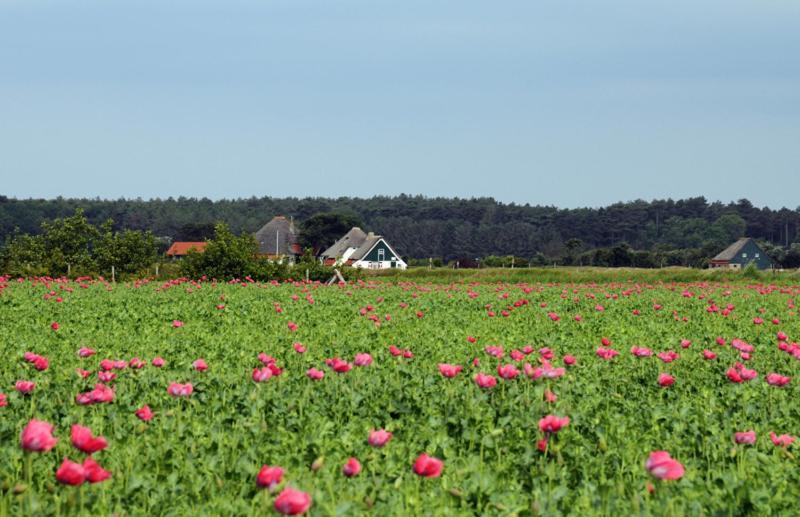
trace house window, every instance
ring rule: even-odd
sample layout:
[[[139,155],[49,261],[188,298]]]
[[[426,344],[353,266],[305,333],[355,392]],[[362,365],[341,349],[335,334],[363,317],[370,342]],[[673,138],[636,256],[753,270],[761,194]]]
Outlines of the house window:
[[[758,253],[756,253],[755,256],[756,259],[760,258],[760,254]]]
[[[747,258],[747,253],[742,253],[742,258]]]
[[[381,249],[378,250],[378,261],[381,262],[385,260],[385,250],[381,248]]]

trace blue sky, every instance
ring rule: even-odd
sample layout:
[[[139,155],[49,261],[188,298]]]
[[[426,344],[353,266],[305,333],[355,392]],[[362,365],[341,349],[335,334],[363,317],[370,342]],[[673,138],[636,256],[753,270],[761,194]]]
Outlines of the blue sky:
[[[18,197],[165,197],[334,196],[408,193],[435,196],[492,196],[502,201],[563,206],[597,206],[622,200],[696,196],[725,201],[747,197],[757,205],[798,207],[800,187],[800,2],[785,0],[632,1],[378,1],[76,1],[0,0],[0,193]]]

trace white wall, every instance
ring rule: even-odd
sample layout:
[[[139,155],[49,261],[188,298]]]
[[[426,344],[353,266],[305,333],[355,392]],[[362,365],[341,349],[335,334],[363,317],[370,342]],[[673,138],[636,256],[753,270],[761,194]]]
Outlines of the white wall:
[[[365,269],[391,269],[392,261],[377,261],[373,262],[357,261],[352,264],[352,267],[360,268]],[[401,269],[405,270],[408,266],[403,261],[397,260],[395,269]]]

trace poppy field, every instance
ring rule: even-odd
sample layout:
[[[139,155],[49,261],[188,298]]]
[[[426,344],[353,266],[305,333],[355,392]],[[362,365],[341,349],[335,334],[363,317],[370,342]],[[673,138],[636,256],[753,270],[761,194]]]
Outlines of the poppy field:
[[[189,281],[110,283],[100,280],[0,278],[0,515],[189,515],[309,514],[314,515],[560,515],[796,514],[800,498],[798,371],[800,367],[800,286],[749,285],[745,283],[472,283],[438,284],[371,281],[344,284]]]

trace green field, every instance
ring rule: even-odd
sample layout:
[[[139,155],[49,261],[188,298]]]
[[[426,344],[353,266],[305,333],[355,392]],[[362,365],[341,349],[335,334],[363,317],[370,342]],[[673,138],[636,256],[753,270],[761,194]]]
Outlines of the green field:
[[[345,286],[306,284],[147,283],[110,285],[95,281],[0,281],[0,391],[8,397],[0,415],[0,514],[239,515],[276,513],[272,505],[281,489],[292,486],[311,495],[311,515],[594,515],[797,515],[800,485],[797,442],[786,447],[773,445],[768,433],[800,435],[797,373],[800,362],[790,351],[800,332],[796,303],[800,288],[785,276],[780,287],[721,279],[682,284],[595,275],[596,280],[520,279],[516,270],[505,284],[497,278],[454,277],[445,282],[426,283],[407,275],[399,285],[381,277]],[[93,456],[112,476],[101,483],[70,486],[58,482],[55,473],[65,458],[81,463],[86,456],[70,444],[70,427],[78,423],[107,438],[109,446]],[[145,367],[114,370],[113,402],[79,406],[75,395],[93,390],[102,359],[126,360],[143,359]],[[25,452],[19,435],[31,418],[53,423],[58,444],[48,452]],[[659,480],[644,467],[651,451],[665,450],[686,469],[679,480]],[[411,469],[421,452],[444,461],[440,477],[420,477]],[[548,414],[570,418],[570,424],[551,436],[542,452],[539,421]],[[262,465],[284,468],[283,482],[275,492],[255,485]],[[260,383],[252,379],[261,352],[273,357],[282,372]],[[325,361],[337,357],[352,364],[357,353],[371,353],[372,364],[337,374]],[[524,369],[564,367],[565,354],[577,358],[561,377],[530,379]],[[752,380],[735,384],[725,373],[738,362],[759,374]],[[393,438],[381,449],[366,443],[371,429],[391,430]],[[172,397],[166,390],[174,382],[194,385],[190,397]],[[27,351],[48,358],[49,368],[40,372],[22,356]],[[752,430],[758,435],[755,445],[735,445],[733,433]],[[364,467],[356,477],[343,476],[342,467],[351,456]],[[478,372],[496,377],[497,386],[482,389],[473,380]],[[785,387],[773,386],[764,380],[774,372],[793,378]],[[501,365],[516,365],[520,376],[506,380],[497,374]],[[463,366],[453,379],[439,374],[439,363]],[[37,383],[28,396],[14,391],[19,379]],[[133,413],[146,404],[154,411],[151,422],[143,422]],[[635,357],[632,346],[651,348],[652,357]],[[658,386],[661,373],[673,375],[674,386]],[[312,367],[325,372],[322,380],[313,380],[305,373]],[[502,359],[486,353],[486,346],[503,347]],[[665,363],[657,353],[675,351],[679,358]],[[620,355],[605,361],[597,350],[617,350]],[[191,364],[202,357],[209,370],[196,371]],[[95,349],[93,357],[78,357],[81,346]],[[742,358],[743,342],[753,347],[748,360]],[[716,360],[703,359],[704,348],[716,353]],[[157,356],[166,361],[160,369],[150,363]],[[92,372],[85,380],[76,373],[78,368]],[[392,345],[411,354],[392,355]],[[787,334],[781,351],[777,332]],[[302,343],[306,353],[298,353],[292,344]]]

